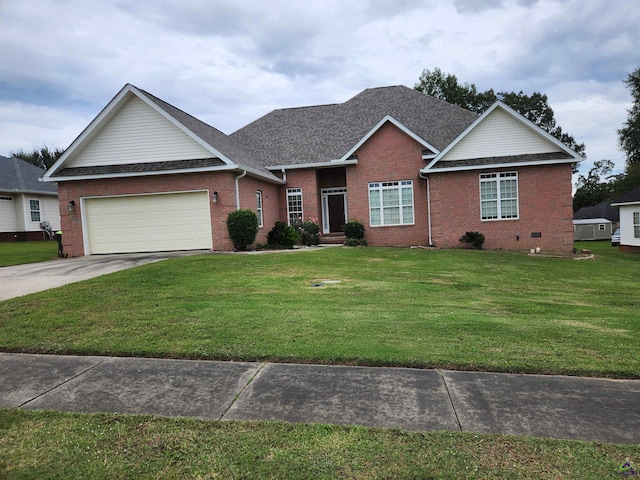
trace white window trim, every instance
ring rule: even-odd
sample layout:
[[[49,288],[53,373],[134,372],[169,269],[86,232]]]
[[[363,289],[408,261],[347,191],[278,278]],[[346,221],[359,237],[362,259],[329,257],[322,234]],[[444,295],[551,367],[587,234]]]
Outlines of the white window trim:
[[[30,222],[40,222],[42,218],[42,214],[41,203],[39,199],[29,199],[29,218]],[[32,206],[32,202],[37,202],[37,209],[33,209]],[[38,217],[37,221],[33,219],[33,214],[37,213]]]
[[[403,180],[399,181],[369,182],[368,187],[369,215],[369,224],[371,228],[393,226],[404,226],[415,225],[415,208],[413,182],[412,180]],[[383,196],[382,192],[386,190],[397,190],[399,202],[398,206],[400,215],[400,223],[385,223],[384,218],[384,211]],[[380,209],[380,224],[373,224],[372,220],[371,191],[379,191],[380,195],[380,207],[374,207]],[[406,205],[402,203],[402,191],[403,187],[411,187],[411,203]],[[403,208],[411,206],[411,219],[405,219]]]
[[[258,227],[263,227],[264,225],[263,212],[263,198],[262,191],[260,190],[256,190],[256,206],[258,221]]]
[[[632,212],[632,218],[633,226],[634,238],[640,238],[640,212]]]
[[[519,186],[518,173],[514,171],[508,171],[510,172],[488,173],[483,173],[479,175],[479,196],[480,218],[482,222],[502,221],[519,220]],[[501,204],[502,200],[513,200],[510,198],[502,198],[500,190],[500,179],[504,178],[515,178],[516,182],[516,194],[515,198],[516,202],[516,217],[502,217],[502,208]],[[497,218],[483,218],[482,208],[483,204],[482,195],[482,186],[483,182],[495,182],[497,190],[497,197],[495,201],[497,202]]]
[[[303,214],[304,210],[302,188],[288,188],[287,191],[287,224],[291,226],[291,217],[292,213],[297,213],[299,212],[292,212],[290,208],[290,204],[289,199],[292,197],[300,197],[300,210],[299,214],[300,221],[304,218]]]

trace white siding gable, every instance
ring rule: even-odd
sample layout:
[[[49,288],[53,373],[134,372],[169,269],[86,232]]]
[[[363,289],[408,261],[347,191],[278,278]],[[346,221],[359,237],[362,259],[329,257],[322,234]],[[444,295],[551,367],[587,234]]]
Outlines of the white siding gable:
[[[500,108],[496,108],[470,131],[439,160],[446,161],[528,154],[562,152],[559,147],[519,121]]]
[[[66,163],[66,167],[77,167],[139,163],[209,158],[214,157],[212,153],[139,98],[131,96],[127,102],[94,134],[89,142],[71,161]]]

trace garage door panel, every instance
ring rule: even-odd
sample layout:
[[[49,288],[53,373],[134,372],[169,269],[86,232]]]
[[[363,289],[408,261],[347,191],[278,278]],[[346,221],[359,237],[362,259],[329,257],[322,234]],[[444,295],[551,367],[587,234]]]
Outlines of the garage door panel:
[[[198,249],[208,249],[212,247],[211,228],[208,194],[206,191],[151,195],[91,198],[84,201],[84,217],[86,232],[87,251],[92,254],[105,253],[120,253]]]

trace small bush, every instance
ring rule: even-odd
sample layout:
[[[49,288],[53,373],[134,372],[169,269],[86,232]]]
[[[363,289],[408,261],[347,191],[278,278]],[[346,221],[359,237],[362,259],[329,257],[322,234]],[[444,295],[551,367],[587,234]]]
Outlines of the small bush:
[[[284,248],[291,249],[299,240],[299,236],[295,228],[287,225],[286,222],[281,221],[277,221],[272,229],[268,234],[267,238],[268,246],[271,248]]]
[[[461,237],[460,237],[459,241],[465,243],[472,245],[476,249],[481,249],[485,241],[485,236],[478,232],[472,231],[468,231]]]
[[[257,215],[251,210],[237,210],[228,214],[227,221],[227,227],[230,239],[233,243],[236,250],[244,251],[245,249],[255,241],[258,230],[258,222]]]
[[[365,227],[361,222],[357,221],[350,221],[344,225],[344,232],[346,239],[352,239],[363,240],[365,233]]]
[[[318,245],[320,242],[320,237],[319,233],[320,229],[318,224],[309,218],[308,220],[304,221],[298,221],[293,224],[293,227],[297,230],[301,244],[307,246]]]
[[[344,244],[346,246],[367,246],[367,242],[364,238],[360,239],[354,238],[346,238]]]

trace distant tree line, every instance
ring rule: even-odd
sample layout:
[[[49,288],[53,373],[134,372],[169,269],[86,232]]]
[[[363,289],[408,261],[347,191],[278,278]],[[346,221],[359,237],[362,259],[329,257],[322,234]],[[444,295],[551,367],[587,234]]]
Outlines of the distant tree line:
[[[27,162],[46,170],[53,165],[64,152],[64,149],[55,148],[51,148],[45,145],[39,148],[34,148],[34,150],[30,152],[26,152],[23,150],[14,151],[10,153],[11,156],[19,158]]]

